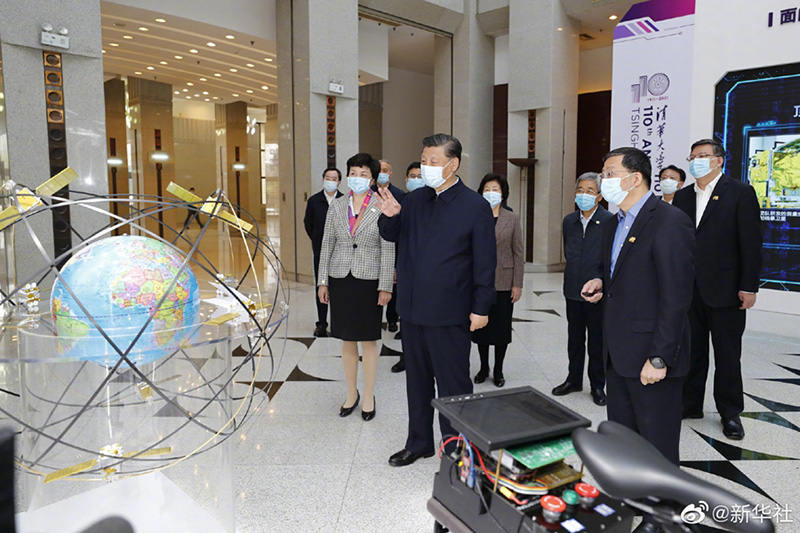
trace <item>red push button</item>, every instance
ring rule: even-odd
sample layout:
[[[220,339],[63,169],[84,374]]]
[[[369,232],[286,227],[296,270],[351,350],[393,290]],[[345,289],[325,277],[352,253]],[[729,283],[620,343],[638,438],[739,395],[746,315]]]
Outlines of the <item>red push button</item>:
[[[575,485],[574,490],[581,496],[587,498],[595,498],[599,496],[599,490],[595,487],[589,484],[581,482]]]

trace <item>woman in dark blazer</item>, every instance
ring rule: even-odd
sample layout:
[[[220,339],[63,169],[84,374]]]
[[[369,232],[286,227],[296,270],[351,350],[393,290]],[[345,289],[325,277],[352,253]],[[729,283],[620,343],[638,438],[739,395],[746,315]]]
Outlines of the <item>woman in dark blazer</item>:
[[[362,406],[362,419],[371,420],[375,415],[374,389],[378,360],[377,342],[381,337],[382,306],[391,301],[395,254],[394,244],[380,238],[377,223],[381,212],[377,205],[378,195],[370,189],[380,170],[379,162],[366,153],[358,153],[347,161],[349,194],[333,200],[327,214],[320,255],[318,286],[318,297],[322,303],[330,302],[331,316],[331,336],[343,340],[342,357],[347,385],[347,399],[340,409],[340,417],[348,416],[355,409],[360,397],[357,387],[358,361],[358,342],[361,342],[365,380],[365,397]]]
[[[495,278],[496,300],[489,313],[489,322],[485,328],[475,331],[472,336],[473,343],[478,344],[481,366],[474,379],[475,383],[483,383],[489,374],[489,345],[495,346],[495,363],[493,371],[493,382],[498,387],[504,386],[503,363],[507,348],[511,341],[513,305],[521,298],[524,272],[524,263],[520,220],[518,215],[503,207],[509,195],[508,183],[503,176],[496,174],[485,174],[477,190],[489,203],[494,214],[497,251],[497,262]]]

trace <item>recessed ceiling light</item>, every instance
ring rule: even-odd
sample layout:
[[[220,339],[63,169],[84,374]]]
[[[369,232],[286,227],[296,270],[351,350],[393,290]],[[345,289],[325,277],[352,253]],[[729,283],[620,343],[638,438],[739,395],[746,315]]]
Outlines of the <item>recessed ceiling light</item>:
[[[218,100],[219,98],[215,96],[211,98],[214,100]]]
[[[179,55],[174,55],[174,58],[178,60],[184,59],[183,58],[183,56]]]
[[[230,34],[226,35],[225,34],[225,38],[231,40],[235,39],[235,36]]]
[[[123,35],[123,39],[127,39],[129,40],[133,39],[133,36],[129,35]]]
[[[203,77],[200,77],[199,80],[203,82],[207,81],[207,78]]]
[[[264,58],[266,62],[272,62],[273,60],[272,58],[266,57]]]
[[[134,74],[138,75],[142,75],[142,72],[140,71],[135,71]]]
[[[190,53],[195,54],[199,53],[197,49],[192,48],[192,49],[189,50]]]
[[[211,100],[209,98],[205,98],[204,101],[208,102]]]
[[[174,91],[174,94],[180,94],[180,91]]]
[[[147,66],[146,69],[151,71],[156,69],[154,68],[156,67],[151,66]]]
[[[229,70],[234,73],[238,72],[238,69],[234,68],[230,68]]]
[[[158,62],[162,65],[166,65],[168,64],[167,61],[161,60],[163,61]]]
[[[269,87],[266,85],[262,85],[261,88],[263,90],[269,90]]]
[[[187,87],[188,86],[192,86],[194,85],[193,82],[186,82]]]
[[[223,75],[220,73],[214,73],[214,76],[216,77],[220,77]]]
[[[103,54],[107,53],[105,49],[103,49],[102,52]]]
[[[156,17],[155,22],[162,23],[166,23],[166,20],[163,18],[157,18]]]
[[[209,47],[214,47],[217,45],[213,42],[208,42],[205,44]]]
[[[239,94],[237,93],[232,93],[232,96],[235,97],[239,97]]]
[[[182,92],[188,92],[188,89],[184,88],[183,87]]]
[[[609,20],[611,20],[613,21],[618,19],[618,16],[613,14],[609,16]]]
[[[145,32],[149,31],[149,29],[147,27],[141,26],[137,28],[139,29],[138,30]]]
[[[254,91],[250,89],[247,89],[246,92],[250,94],[252,94]]]
[[[204,95],[208,95],[209,94],[208,91],[202,91],[203,96]]]
[[[563,27],[557,27],[557,31],[563,31]]]
[[[197,93],[193,95],[196,97],[199,97],[200,95],[201,94]]]
[[[187,99],[191,99],[191,96],[188,95],[184,97]]]
[[[253,68],[255,65],[251,63],[247,63],[246,66],[250,68]]]
[[[119,44],[114,42],[110,42],[109,45],[113,47],[118,47],[119,45]]]

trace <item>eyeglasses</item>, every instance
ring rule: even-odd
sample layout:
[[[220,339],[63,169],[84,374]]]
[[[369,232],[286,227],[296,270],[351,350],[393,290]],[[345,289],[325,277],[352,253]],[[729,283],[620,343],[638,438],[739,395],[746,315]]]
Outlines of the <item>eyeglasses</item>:
[[[696,155],[689,155],[686,159],[686,161],[691,162],[693,159],[698,158],[710,158],[717,157],[716,155],[712,154],[698,154]]]
[[[623,178],[623,179],[631,175],[633,173],[630,173],[624,176],[614,176],[615,172],[620,172],[622,171],[611,170],[607,172],[602,172],[598,173],[601,180],[604,179],[611,179],[616,177]]]

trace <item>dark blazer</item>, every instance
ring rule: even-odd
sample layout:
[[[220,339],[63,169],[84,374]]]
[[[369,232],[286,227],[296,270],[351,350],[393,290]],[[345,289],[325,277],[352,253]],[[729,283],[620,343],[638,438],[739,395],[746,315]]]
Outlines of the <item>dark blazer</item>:
[[[391,183],[389,183],[388,186],[389,190],[397,201],[401,203],[407,192],[404,191]],[[373,184],[372,189],[373,191],[377,191],[378,187],[377,184]]]
[[[562,232],[566,265],[564,273],[563,289],[564,295],[567,299],[584,301],[580,293],[583,286],[589,279],[602,278],[602,264],[603,260],[602,247],[602,224],[613,216],[602,205],[598,205],[590,220],[584,233],[580,218],[582,212],[576,211],[565,216],[562,223]]]
[[[323,190],[316,193],[308,198],[304,219],[304,224],[306,232],[312,242],[312,249],[315,257],[319,257],[324,233],[325,223],[329,206]],[[336,194],[336,198],[340,198],[343,194],[337,190]]]
[[[509,291],[513,287],[523,288],[524,264],[520,217],[509,210],[501,208],[495,224],[495,236],[497,248],[497,263],[495,277],[495,287],[497,291]]]
[[[646,360],[654,356],[661,356],[668,366],[667,377],[686,376],[689,368],[690,332],[688,313],[692,301],[694,278],[694,233],[691,221],[684,213],[652,195],[644,204],[634,221],[617,259],[613,278],[610,274],[611,250],[618,221],[614,215],[601,225],[603,230],[603,271],[604,317],[603,331],[604,357],[610,358],[613,367],[620,376],[632,378],[638,377]]]
[[[740,307],[738,291],[758,292],[762,258],[762,230],[758,200],[752,186],[723,175],[716,184],[696,232],[697,251],[696,256],[696,283],[703,302],[710,307]],[[683,211],[696,223],[696,193],[693,185],[677,191],[672,204]]]
[[[424,187],[406,194],[402,204],[401,213],[391,218],[382,215],[378,222],[381,236],[388,241],[397,243],[398,312],[404,321],[427,326],[467,325],[470,312],[486,316],[495,300],[496,245],[492,212],[485,199],[460,181],[438,196],[432,188]]]

